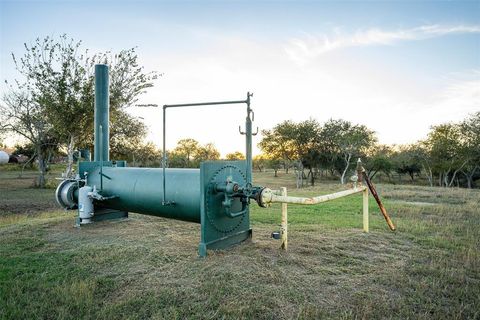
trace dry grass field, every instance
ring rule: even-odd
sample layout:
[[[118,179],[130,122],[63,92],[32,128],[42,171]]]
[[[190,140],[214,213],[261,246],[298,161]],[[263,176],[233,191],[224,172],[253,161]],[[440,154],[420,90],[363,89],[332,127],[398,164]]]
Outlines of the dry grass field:
[[[23,179],[18,179],[18,172],[0,169],[0,319],[297,319],[329,318],[340,319],[480,319],[480,190],[447,189],[409,186],[379,185],[378,189],[398,229],[395,233],[389,231],[374,202],[370,201],[371,222],[370,233],[362,233],[361,195],[357,195],[314,206],[289,206],[289,251],[279,251],[279,241],[270,238],[271,232],[280,229],[280,204],[264,210],[253,204],[251,213],[253,240],[224,251],[210,252],[207,260],[196,257],[201,228],[195,224],[135,214],[125,220],[101,222],[77,229],[73,227],[75,212],[66,212],[57,208],[53,199],[54,189],[41,190],[29,188],[34,173],[28,171]],[[341,190],[342,186],[331,182],[295,191],[293,175],[282,174],[276,179],[272,173],[254,173],[256,183],[272,187],[287,186],[291,195],[314,195]]]

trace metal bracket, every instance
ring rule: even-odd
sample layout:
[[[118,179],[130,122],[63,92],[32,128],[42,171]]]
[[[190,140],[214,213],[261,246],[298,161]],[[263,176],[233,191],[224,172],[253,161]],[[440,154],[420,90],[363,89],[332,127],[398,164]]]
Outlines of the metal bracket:
[[[245,135],[247,133],[242,131],[241,132],[241,127],[239,124],[239,132],[241,135]],[[258,134],[259,130],[258,126],[256,129],[256,132],[251,134],[253,135],[251,136],[256,136]]]

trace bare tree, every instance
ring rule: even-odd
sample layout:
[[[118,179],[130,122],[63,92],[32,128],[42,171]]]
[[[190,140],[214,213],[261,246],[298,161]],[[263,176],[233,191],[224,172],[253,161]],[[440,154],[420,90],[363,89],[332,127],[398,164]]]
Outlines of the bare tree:
[[[40,97],[33,97],[25,90],[25,85],[16,83],[17,86],[10,86],[10,91],[3,96],[3,103],[0,104],[0,117],[2,125],[2,129],[8,132],[16,134],[24,138],[34,146],[35,150],[35,156],[38,162],[38,168],[39,174],[36,180],[36,185],[41,188],[45,187],[46,183],[45,175],[47,170],[48,153],[52,146],[52,128],[46,118],[45,105],[41,103]]]

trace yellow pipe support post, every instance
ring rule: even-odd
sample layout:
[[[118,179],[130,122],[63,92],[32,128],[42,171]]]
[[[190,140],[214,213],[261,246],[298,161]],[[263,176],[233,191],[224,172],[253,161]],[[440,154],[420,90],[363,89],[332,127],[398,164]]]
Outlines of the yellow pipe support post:
[[[288,208],[288,204],[286,203],[282,203],[282,207],[281,228],[281,238],[282,242],[281,245],[281,249],[287,251],[288,245]],[[287,187],[283,187],[279,190],[281,190],[281,196],[287,197]]]
[[[363,228],[364,232],[368,233],[369,231],[369,195],[368,188],[365,188],[363,191]]]

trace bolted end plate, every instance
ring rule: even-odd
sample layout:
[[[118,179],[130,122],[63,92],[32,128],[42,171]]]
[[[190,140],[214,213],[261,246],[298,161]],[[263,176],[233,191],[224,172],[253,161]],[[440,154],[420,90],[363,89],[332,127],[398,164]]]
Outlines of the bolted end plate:
[[[223,183],[228,180],[237,182],[240,185],[246,185],[246,161],[210,161],[202,163],[200,168],[201,198],[201,241],[199,247],[199,256],[204,257],[207,253],[207,249],[224,249],[251,238],[251,231],[249,219],[249,208],[247,207],[244,213],[233,218],[227,216],[222,201],[224,201],[224,193],[215,191],[214,184]],[[232,201],[231,212],[234,213],[242,211],[242,203],[237,197]]]

